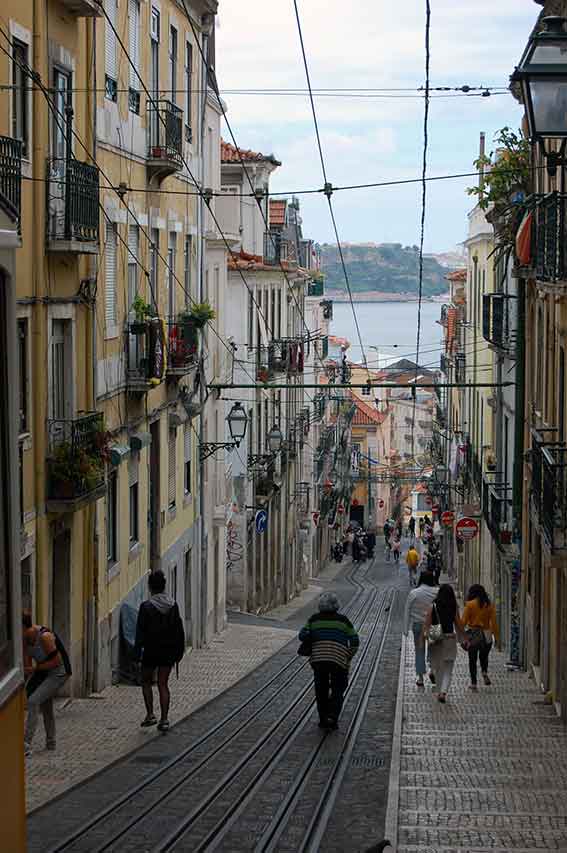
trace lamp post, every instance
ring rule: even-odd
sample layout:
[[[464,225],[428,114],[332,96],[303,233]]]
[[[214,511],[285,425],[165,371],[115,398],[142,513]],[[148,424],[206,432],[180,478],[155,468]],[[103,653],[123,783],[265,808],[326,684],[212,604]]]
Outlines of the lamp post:
[[[201,461],[203,462],[218,450],[223,448],[230,451],[235,447],[239,447],[241,442],[245,436],[248,422],[248,418],[245,410],[243,406],[240,402],[236,402],[231,409],[229,414],[226,419],[228,423],[231,439],[229,442],[201,442],[200,447],[200,453]]]
[[[283,435],[281,430],[275,423],[267,435],[267,444],[270,454],[277,455],[281,450],[283,442]]]
[[[557,165],[565,165],[565,149],[567,142],[567,33],[564,26],[567,19],[557,16],[547,16],[543,21],[545,29],[532,36],[516,69],[511,78],[512,82],[518,82],[521,86],[527,121],[531,140],[540,144],[547,163],[548,172],[552,176],[556,175]],[[559,150],[546,151],[545,139],[561,141]]]

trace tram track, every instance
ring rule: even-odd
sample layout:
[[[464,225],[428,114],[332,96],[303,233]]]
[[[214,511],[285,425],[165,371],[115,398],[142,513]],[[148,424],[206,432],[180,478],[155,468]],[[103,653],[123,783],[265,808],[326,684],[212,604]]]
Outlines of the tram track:
[[[242,770],[311,692],[311,674],[307,660],[292,658],[248,697],[202,736],[121,795],[113,802],[90,817],[54,846],[49,848],[49,853],[77,853],[84,851],[100,853],[114,849],[127,850],[129,834],[134,831],[163,803],[169,811],[169,799],[177,794],[182,786],[191,783],[200,771],[217,758],[222,758],[223,751],[243,743],[243,733],[259,719],[262,712],[273,711],[276,704],[285,694],[286,689],[295,682],[299,687],[299,691],[260,737],[255,736],[252,744],[237,764]],[[345,580],[354,586],[356,590],[346,610],[356,621],[370,611],[379,593],[358,580],[359,567],[345,575]],[[157,791],[167,777],[171,778],[165,788]],[[135,850],[153,849],[136,843]],[[212,742],[212,749],[205,754],[201,751]],[[221,735],[221,742],[214,743],[215,735]],[[244,720],[239,719],[243,713],[250,712]],[[266,691],[272,688],[273,692],[266,698]],[[258,707],[253,704],[263,696]],[[220,786],[219,793],[227,786]],[[197,808],[199,814],[205,809]]]

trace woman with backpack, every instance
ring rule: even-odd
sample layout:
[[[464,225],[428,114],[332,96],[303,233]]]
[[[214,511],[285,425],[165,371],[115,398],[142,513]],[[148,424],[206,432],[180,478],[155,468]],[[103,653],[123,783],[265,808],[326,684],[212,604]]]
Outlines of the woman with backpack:
[[[436,598],[427,613],[424,624],[424,633],[429,643],[431,667],[439,691],[437,698],[440,703],[445,703],[452,679],[454,665],[457,655],[457,637],[463,638],[463,622],[460,616],[454,591],[452,586],[448,584],[442,584],[439,588]]]
[[[170,694],[168,682],[172,668],[182,659],[185,648],[185,638],[183,625],[177,603],[165,593],[166,579],[161,569],[150,573],[148,580],[150,598],[141,604],[137,620],[135,650],[142,663],[142,689],[146,710],[146,718],[141,722],[141,727],[149,727],[157,724],[159,730],[166,732],[169,728],[168,718],[170,703]],[[156,671],[161,715],[159,724],[153,712],[153,678]]]
[[[53,702],[55,696],[72,673],[67,652],[56,634],[47,628],[33,623],[30,612],[26,611],[22,615],[22,622],[25,676],[29,678],[26,683],[27,705],[27,716],[24,737],[25,756],[30,756],[32,743],[37,726],[40,709],[42,713],[46,735],[46,750],[56,750],[56,731]]]
[[[469,659],[469,668],[471,680],[470,689],[477,691],[477,663],[480,659],[481,674],[485,685],[490,685],[491,681],[488,675],[488,659],[494,640],[498,641],[498,627],[495,608],[482,585],[476,584],[470,587],[463,613],[463,623],[467,629],[467,648]]]

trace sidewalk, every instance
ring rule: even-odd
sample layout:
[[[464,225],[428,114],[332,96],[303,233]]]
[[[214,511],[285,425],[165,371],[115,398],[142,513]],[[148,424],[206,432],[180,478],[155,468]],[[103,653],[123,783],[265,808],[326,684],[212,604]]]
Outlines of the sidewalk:
[[[27,810],[31,811],[160,734],[154,728],[141,730],[140,724],[145,712],[140,688],[119,684],[84,699],[61,699],[56,701],[57,749],[54,753],[45,751],[43,724],[41,718],[34,741],[32,757],[26,761],[27,785]],[[340,565],[331,562],[302,594],[286,605],[261,617],[242,613],[234,614],[234,621],[204,649],[192,650],[185,656],[179,667],[179,681],[172,675],[170,686],[172,694],[170,720],[173,724],[235,684],[297,636],[296,626],[290,623],[296,614],[324,590],[346,565],[346,561]],[[157,702],[157,691],[153,701]]]
[[[516,851],[527,853],[556,850],[567,851],[567,730],[526,673],[507,670],[503,653],[492,652],[490,658],[491,687],[480,685],[477,694],[469,690],[468,657],[460,649],[446,706],[439,704],[429,686],[420,691],[415,684],[413,640],[409,638],[403,643],[397,711],[398,736],[394,740],[390,784],[391,789],[386,831],[398,853],[470,853]]]

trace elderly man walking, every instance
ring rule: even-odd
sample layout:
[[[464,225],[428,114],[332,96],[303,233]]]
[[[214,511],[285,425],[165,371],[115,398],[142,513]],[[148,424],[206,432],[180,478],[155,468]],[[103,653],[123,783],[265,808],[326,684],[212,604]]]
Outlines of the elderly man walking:
[[[328,592],[322,594],[319,600],[319,612],[311,616],[299,634],[299,639],[308,652],[314,676],[314,683],[320,728],[337,729],[345,692],[348,685],[349,665],[359,646],[359,636],[349,620],[344,614],[339,613],[340,605],[336,594]]]

